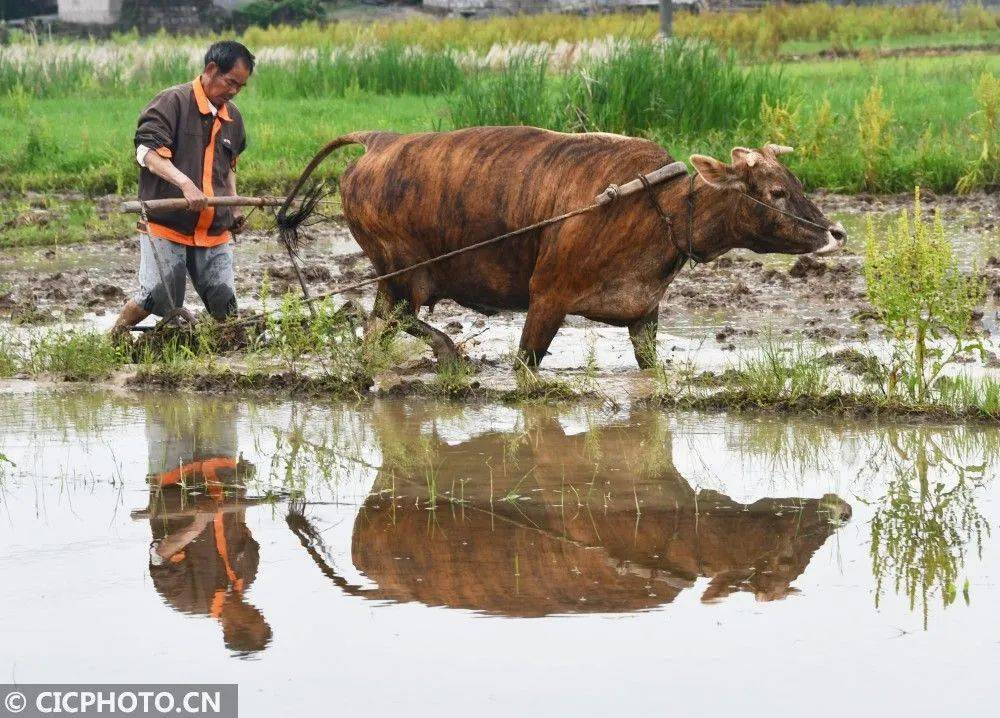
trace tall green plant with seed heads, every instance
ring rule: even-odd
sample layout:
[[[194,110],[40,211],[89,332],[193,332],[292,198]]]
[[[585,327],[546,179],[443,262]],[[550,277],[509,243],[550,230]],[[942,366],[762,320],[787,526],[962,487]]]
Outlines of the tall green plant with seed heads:
[[[903,209],[894,225],[883,231],[876,231],[872,217],[868,219],[864,273],[868,289],[868,297],[892,347],[892,356],[885,368],[886,394],[891,397],[903,390],[911,400],[926,402],[945,367],[963,355],[984,351],[973,323],[973,311],[984,300],[986,287],[983,280],[964,276],[959,269],[952,245],[947,241],[938,212],[931,221],[924,218],[917,187],[913,212]]]

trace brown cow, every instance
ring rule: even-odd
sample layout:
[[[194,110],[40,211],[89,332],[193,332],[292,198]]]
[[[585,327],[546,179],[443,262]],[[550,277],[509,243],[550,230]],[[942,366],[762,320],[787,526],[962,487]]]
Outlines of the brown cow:
[[[736,247],[758,252],[827,253],[842,247],[846,234],[841,224],[830,222],[804,194],[801,183],[776,157],[791,148],[769,145],[761,149],[734,148],[731,165],[700,154],[690,157],[697,173],[691,182],[680,178],[654,187],[656,198],[675,225],[673,241],[643,192],[621,199],[608,206],[539,231],[424,267],[379,283],[378,312],[402,304],[411,313],[445,298],[487,314],[503,309],[528,311],[520,341],[521,358],[530,366],[537,365],[567,315],[577,315],[616,326],[627,326],[641,367],[651,366],[659,303],[672,278],[683,268],[687,247],[698,260],[711,260]],[[402,135],[385,132],[359,132],[333,140],[312,162],[298,185],[335,148],[358,142],[367,152],[344,172],[340,183],[344,213],[352,234],[381,275],[588,204],[611,184],[622,184],[674,161],[667,151],[651,141],[603,133],[567,134],[529,127],[480,127],[450,132]],[[407,331],[428,340],[439,359],[455,357],[455,347],[446,334],[414,318]]]
[[[832,493],[816,498],[764,498],[745,505],[717,491],[694,489],[673,464],[671,435],[661,414],[637,413],[624,422],[568,436],[548,407],[525,409],[523,431],[486,433],[454,445],[418,429],[408,410],[396,405],[380,411],[375,420],[383,462],[373,488],[354,524],[351,556],[354,567],[378,586],[364,588],[347,582],[324,555],[323,534],[310,524],[302,507],[292,511],[287,521],[319,568],[343,591],[372,600],[410,601],[516,616],[534,616],[572,612],[630,612],[666,605],[705,576],[700,600],[711,603],[737,592],[751,593],[759,602],[780,599],[796,592],[792,584],[803,572],[814,554],[851,514],[851,507]],[[446,491],[454,501],[438,499]]]

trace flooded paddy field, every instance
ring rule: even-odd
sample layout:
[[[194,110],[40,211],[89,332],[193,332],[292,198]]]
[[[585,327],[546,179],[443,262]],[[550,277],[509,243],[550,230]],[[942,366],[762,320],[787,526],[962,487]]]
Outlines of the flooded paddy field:
[[[709,366],[721,366],[728,352],[758,343],[768,333],[831,342],[849,343],[867,340],[871,329],[855,319],[868,310],[861,267],[866,218],[870,214],[881,227],[912,203],[912,195],[869,196],[820,194],[813,197],[822,209],[845,226],[850,236],[845,253],[821,259],[734,251],[713,262],[684,269],[669,287],[659,312],[662,355],[683,358],[695,350]],[[67,322],[108,328],[134,288],[139,249],[133,236],[117,242],[0,250],[0,319],[28,325]],[[954,243],[963,269],[975,269],[988,279],[990,296],[981,324],[988,333],[996,330],[995,300],[1000,294],[1000,198],[995,193],[964,197],[927,195],[923,200],[927,211],[940,210],[948,238]],[[505,311],[487,318],[445,299],[421,317],[450,334],[472,358],[499,363],[515,347],[525,315]],[[307,281],[314,295],[371,276],[372,267],[344,226],[335,222],[308,230],[313,237],[300,253]],[[261,288],[266,280],[272,295],[300,291],[286,252],[272,234],[254,233],[236,239],[237,291],[243,309],[258,308]],[[626,331],[570,316],[554,342],[544,367],[562,369],[582,366],[580,346],[593,345],[601,368],[618,371],[635,367]],[[334,298],[338,304],[348,299],[370,308],[374,289],[369,288]],[[189,286],[185,304],[195,312],[203,309]]]
[[[993,426],[833,422],[573,407],[466,405],[380,400],[359,405],[324,402],[265,402],[184,395],[6,389],[0,398],[0,593],[0,672],[11,681],[239,682],[243,716],[420,713],[507,715],[513,710],[589,715],[628,711],[850,714],[991,715],[998,694],[993,674],[1000,651],[997,453],[1000,431]]]

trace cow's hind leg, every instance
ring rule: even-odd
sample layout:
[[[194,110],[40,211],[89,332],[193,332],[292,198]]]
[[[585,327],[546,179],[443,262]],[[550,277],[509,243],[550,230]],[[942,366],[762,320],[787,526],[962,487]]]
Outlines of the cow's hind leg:
[[[630,338],[639,368],[644,370],[652,368],[656,365],[657,357],[657,351],[656,338],[658,326],[658,306],[653,311],[637,320],[628,326]]]
[[[553,339],[565,317],[565,312],[546,303],[533,301],[529,307],[520,340],[518,362],[531,369],[535,369],[546,354]]]
[[[395,297],[386,283],[380,282],[375,302],[374,317],[386,321],[398,320],[402,328],[407,334],[426,341],[430,346],[438,362],[453,362],[459,359],[458,350],[448,335],[418,318],[416,313],[426,300],[426,296],[421,296],[422,292],[414,291],[413,296],[404,299]]]
[[[431,347],[436,359],[440,362],[457,362],[459,358],[458,350],[450,338],[442,331],[417,318],[415,314],[406,320],[405,332],[413,336],[425,340]]]

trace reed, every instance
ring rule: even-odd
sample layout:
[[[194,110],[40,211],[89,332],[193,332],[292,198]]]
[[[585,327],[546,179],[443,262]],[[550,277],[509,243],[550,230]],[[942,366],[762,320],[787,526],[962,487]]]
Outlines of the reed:
[[[682,135],[735,127],[756,118],[766,96],[781,98],[789,93],[781,74],[766,67],[741,68],[733,54],[721,52],[704,43],[666,43],[638,40],[615,43],[605,53],[586,56],[567,74],[548,72],[548,57],[533,52],[510,58],[503,69],[473,73],[450,101],[452,123],[457,126],[525,124],[565,131],[605,131],[636,135],[656,130]]]

